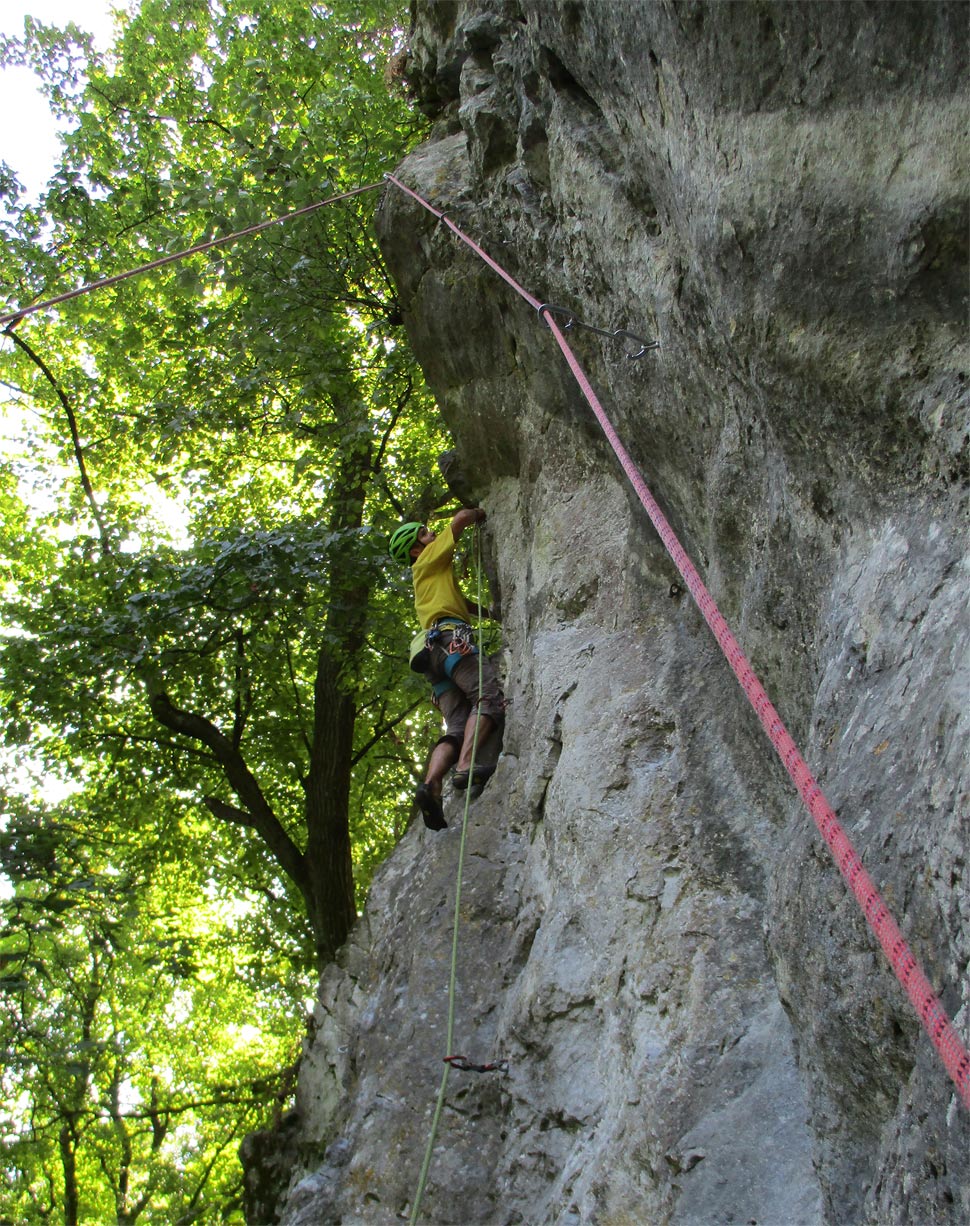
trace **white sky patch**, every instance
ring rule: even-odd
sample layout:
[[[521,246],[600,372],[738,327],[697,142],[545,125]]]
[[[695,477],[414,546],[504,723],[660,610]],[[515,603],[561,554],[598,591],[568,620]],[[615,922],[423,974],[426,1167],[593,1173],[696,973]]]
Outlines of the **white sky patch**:
[[[52,114],[33,73],[27,68],[6,67],[0,70],[0,115],[16,117],[16,122],[0,124],[0,159],[8,164],[26,188],[28,199],[37,199],[51,176],[59,153],[58,122]],[[45,24],[63,27],[72,22],[93,36],[99,50],[106,51],[111,45],[114,35],[114,11],[124,11],[124,5],[103,0],[3,0],[0,4],[0,33],[8,36],[23,37],[25,17],[29,15]]]
[[[9,792],[30,798],[35,798],[49,805],[56,805],[80,789],[81,784],[65,776],[48,773],[44,766],[31,756],[29,750],[23,747],[16,749],[0,746],[0,786]],[[12,882],[4,875],[0,873],[0,899],[10,899],[16,892]],[[0,813],[0,829],[5,829],[8,824],[8,818]]]
[[[235,1049],[242,1049],[262,1041],[263,1034],[260,1028],[250,1023],[237,1024],[233,1022],[226,1027],[226,1036],[232,1040]]]

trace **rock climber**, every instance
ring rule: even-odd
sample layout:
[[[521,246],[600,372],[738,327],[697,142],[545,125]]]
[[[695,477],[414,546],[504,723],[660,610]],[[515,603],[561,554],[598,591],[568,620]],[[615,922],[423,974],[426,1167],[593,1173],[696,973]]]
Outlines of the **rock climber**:
[[[448,525],[437,535],[422,523],[410,522],[400,525],[389,539],[389,552],[396,562],[411,565],[416,610],[421,631],[412,644],[411,667],[431,680],[434,701],[445,721],[445,733],[433,747],[424,781],[419,784],[414,797],[428,829],[446,829],[441,800],[444,777],[455,764],[454,785],[459,790],[484,784],[494,771],[494,766],[481,764],[471,769],[473,745],[479,750],[503,720],[504,699],[494,667],[483,653],[480,662],[469,619],[486,613],[465,599],[454,572],[453,559],[458,538],[466,527],[483,522],[487,516],[481,508],[465,508],[457,512]],[[481,693],[478,687],[481,663]]]

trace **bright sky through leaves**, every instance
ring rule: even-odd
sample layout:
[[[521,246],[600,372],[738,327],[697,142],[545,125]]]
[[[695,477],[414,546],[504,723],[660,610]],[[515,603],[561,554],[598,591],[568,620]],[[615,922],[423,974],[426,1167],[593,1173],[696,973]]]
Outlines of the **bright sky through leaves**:
[[[56,121],[39,89],[36,77],[28,68],[6,67],[0,70],[0,114],[5,118],[0,127],[0,159],[11,167],[27,190],[28,198],[35,199],[47,183],[59,150]],[[110,45],[113,27],[112,9],[122,7],[107,0],[3,0],[0,10],[0,34],[22,37],[27,14],[44,23],[62,27],[72,21],[93,35],[99,49],[104,50]]]
[[[413,612],[407,577],[387,568],[382,544],[401,515],[425,518],[448,501],[434,460],[449,444],[400,331],[400,306],[376,241],[369,195],[196,260],[28,318],[0,346],[0,520],[0,682],[7,793],[0,825],[0,874],[11,881],[0,924],[0,1098],[23,1106],[0,1135],[0,1220],[40,1226],[69,1203],[73,1222],[240,1223],[239,1141],[286,1109],[317,968],[342,944],[378,863],[407,827],[415,772],[440,730],[421,686],[400,666]],[[320,200],[325,191],[375,181],[425,130],[384,74],[407,14],[381,0],[245,0],[246,22],[207,0],[143,0],[124,41],[77,0],[54,11],[40,0],[0,0],[0,31],[16,40],[10,55],[40,65],[65,117],[51,123],[32,80],[6,104],[0,152],[27,191],[4,228],[2,297],[34,299],[142,263],[146,254],[171,250]],[[36,100],[42,116],[26,145],[40,150],[43,130],[67,134],[34,164],[2,141]],[[76,23],[111,61],[88,64],[76,42],[47,33]],[[166,500],[178,503],[182,534],[168,538]],[[19,47],[27,8],[44,30]],[[229,755],[230,776],[198,734]]]

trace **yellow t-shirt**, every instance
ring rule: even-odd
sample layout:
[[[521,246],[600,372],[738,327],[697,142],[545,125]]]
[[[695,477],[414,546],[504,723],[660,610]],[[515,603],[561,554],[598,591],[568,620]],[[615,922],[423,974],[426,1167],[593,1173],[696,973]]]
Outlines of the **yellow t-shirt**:
[[[431,544],[424,548],[412,567],[416,611],[420,626],[426,630],[437,620],[448,616],[466,622],[473,613],[459,587],[453,571],[453,556],[456,544],[452,530],[448,524]]]

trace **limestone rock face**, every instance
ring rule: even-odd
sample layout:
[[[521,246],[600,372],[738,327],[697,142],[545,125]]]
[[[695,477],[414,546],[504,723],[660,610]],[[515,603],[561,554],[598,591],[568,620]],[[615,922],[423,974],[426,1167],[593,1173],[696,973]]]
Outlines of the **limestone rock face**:
[[[564,304],[589,323],[660,339],[661,349],[632,362],[619,343],[574,330],[569,334],[594,386],[829,797],[965,1040],[970,1037],[968,490],[966,8],[944,3],[469,2],[416,4],[410,79],[434,133],[396,172],[481,243],[540,301]],[[606,444],[542,320],[432,216],[391,186],[381,209],[380,240],[399,287],[408,334],[454,433],[466,494],[486,507],[504,630],[509,717],[497,773],[470,811],[460,921],[455,1049],[475,1061],[508,1060],[506,1073],[451,1072],[420,1221],[464,1226],[954,1224],[970,1219],[970,1117]],[[460,808],[450,799],[446,833],[413,827],[375,881],[365,918],[323,981],[285,1152],[289,1184],[250,1208],[253,1222],[385,1224],[408,1219],[442,1070]]]

